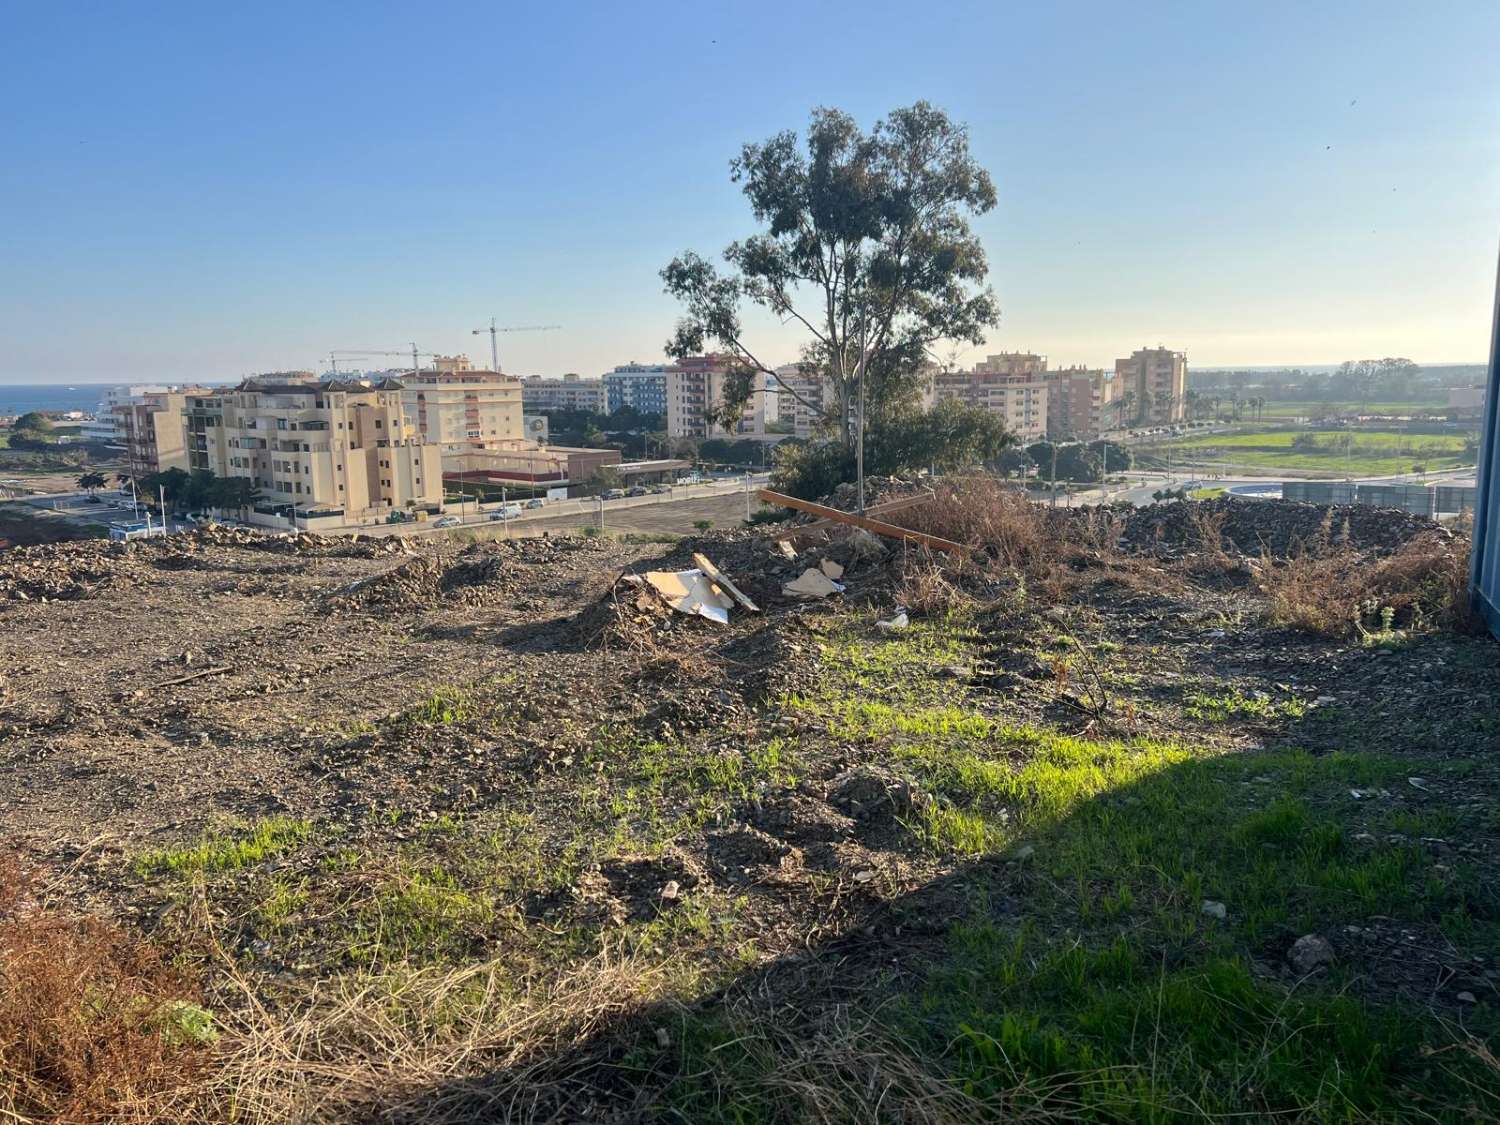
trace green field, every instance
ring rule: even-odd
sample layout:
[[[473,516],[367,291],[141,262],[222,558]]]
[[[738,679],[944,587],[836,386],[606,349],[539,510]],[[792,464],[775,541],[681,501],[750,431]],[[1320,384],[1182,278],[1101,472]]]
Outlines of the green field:
[[[1254,468],[1287,469],[1365,476],[1388,475],[1409,472],[1419,463],[1429,472],[1470,466],[1476,462],[1467,439],[1459,435],[1409,434],[1385,431],[1357,432],[1334,430],[1274,430],[1192,436],[1170,443],[1174,458],[1185,455],[1190,459]],[[1148,452],[1164,454],[1167,445],[1150,446]]]
[[[1319,411],[1325,411],[1338,415],[1362,412],[1370,414],[1395,414],[1408,415],[1426,413],[1440,413],[1446,409],[1446,403],[1438,400],[1422,402],[1370,402],[1362,406],[1358,401],[1339,400],[1330,402],[1280,401],[1267,402],[1264,407],[1253,410],[1242,405],[1243,417],[1251,420],[1274,419],[1311,418]],[[1221,412],[1227,408],[1221,404]]]

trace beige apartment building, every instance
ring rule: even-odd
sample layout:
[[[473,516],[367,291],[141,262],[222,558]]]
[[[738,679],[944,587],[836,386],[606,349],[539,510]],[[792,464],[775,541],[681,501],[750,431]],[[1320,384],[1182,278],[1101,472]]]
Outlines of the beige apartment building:
[[[686,356],[666,368],[667,432],[672,438],[699,438],[745,436],[763,436],[765,432],[765,393],[752,394],[736,425],[730,430],[712,421],[710,413],[723,405],[729,373],[729,362],[726,356]]]
[[[1024,443],[1040,440],[1048,434],[1049,383],[1046,376],[1046,357],[1030,353],[1003,353],[988,357],[971,371],[938,372],[933,377],[933,396],[935,400],[956,398],[1000,416],[1007,428]]]
[[[149,390],[113,407],[118,439],[124,444],[130,474],[137,478],[174,468],[186,470],[190,467],[183,422],[186,404],[190,396],[208,392],[207,388],[187,387],[173,390]]]
[[[523,385],[520,379],[496,372],[472,369],[465,356],[447,360],[450,364],[462,361],[464,365],[444,367],[444,357],[440,357],[437,369],[399,376],[402,404],[409,424],[425,443],[447,449],[498,442],[519,441],[526,437],[523,410]]]
[[[178,423],[186,439],[189,468],[209,470],[219,476],[251,479],[263,498],[249,515],[250,521],[282,526],[292,512],[299,527],[334,528],[382,519],[394,509],[437,507],[443,500],[441,452],[437,445],[424,442],[406,415],[399,381],[321,383],[314,381],[265,381],[250,379],[233,389],[188,395]]]
[[[1129,358],[1117,359],[1115,363],[1115,378],[1118,385],[1117,395],[1122,401],[1123,424],[1168,424],[1180,421],[1186,416],[1186,353],[1156,348],[1136,350]]]

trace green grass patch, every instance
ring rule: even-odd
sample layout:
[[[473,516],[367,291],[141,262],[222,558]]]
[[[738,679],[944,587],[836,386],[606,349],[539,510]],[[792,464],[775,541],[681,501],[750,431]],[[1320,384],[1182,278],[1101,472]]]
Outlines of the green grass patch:
[[[236,870],[260,864],[296,848],[310,838],[312,829],[309,821],[286,817],[273,817],[227,832],[206,834],[195,844],[183,847],[151,851],[137,858],[134,867],[139,874],[170,873],[181,877]]]
[[[1225,723],[1235,719],[1264,721],[1300,718],[1306,711],[1306,703],[1291,697],[1276,699],[1265,693],[1246,694],[1234,688],[1216,693],[1192,692],[1185,695],[1183,702],[1183,713],[1188,717],[1201,722]]]

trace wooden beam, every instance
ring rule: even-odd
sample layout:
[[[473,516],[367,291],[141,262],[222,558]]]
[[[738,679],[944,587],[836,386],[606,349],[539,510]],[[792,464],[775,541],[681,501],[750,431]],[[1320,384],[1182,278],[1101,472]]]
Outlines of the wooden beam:
[[[970,550],[963,545],[949,540],[852,513],[848,513],[823,505],[778,493],[768,489],[759,489],[756,496],[764,502],[805,512],[835,523],[858,527],[886,537],[916,542],[934,549],[966,557]]]
[[[932,500],[935,495],[931,490],[896,498],[867,506],[865,515],[870,516],[884,515],[914,507]],[[823,519],[794,528],[788,528],[782,538],[787,538],[829,530],[838,525],[833,520]]]

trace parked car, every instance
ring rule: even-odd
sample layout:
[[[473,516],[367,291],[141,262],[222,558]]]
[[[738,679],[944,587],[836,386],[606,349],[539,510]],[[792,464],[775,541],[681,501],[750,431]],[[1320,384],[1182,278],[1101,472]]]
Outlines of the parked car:
[[[435,521],[434,526],[440,528],[445,528],[461,526],[462,521],[458,517],[448,516],[439,519]]]
[[[637,485],[629,488],[624,492],[627,497],[639,497],[649,495],[647,487]]]
[[[614,488],[603,490],[603,492],[600,494],[603,500],[613,500],[623,498],[625,494],[622,489]]]
[[[544,507],[544,500],[541,498],[532,498],[525,503],[524,507],[529,510],[540,509]]]
[[[656,495],[666,494],[670,491],[667,485],[656,484],[648,487],[647,491],[651,494]]]
[[[491,512],[488,518],[492,521],[505,521],[520,518],[523,509],[520,504],[508,504]]]

